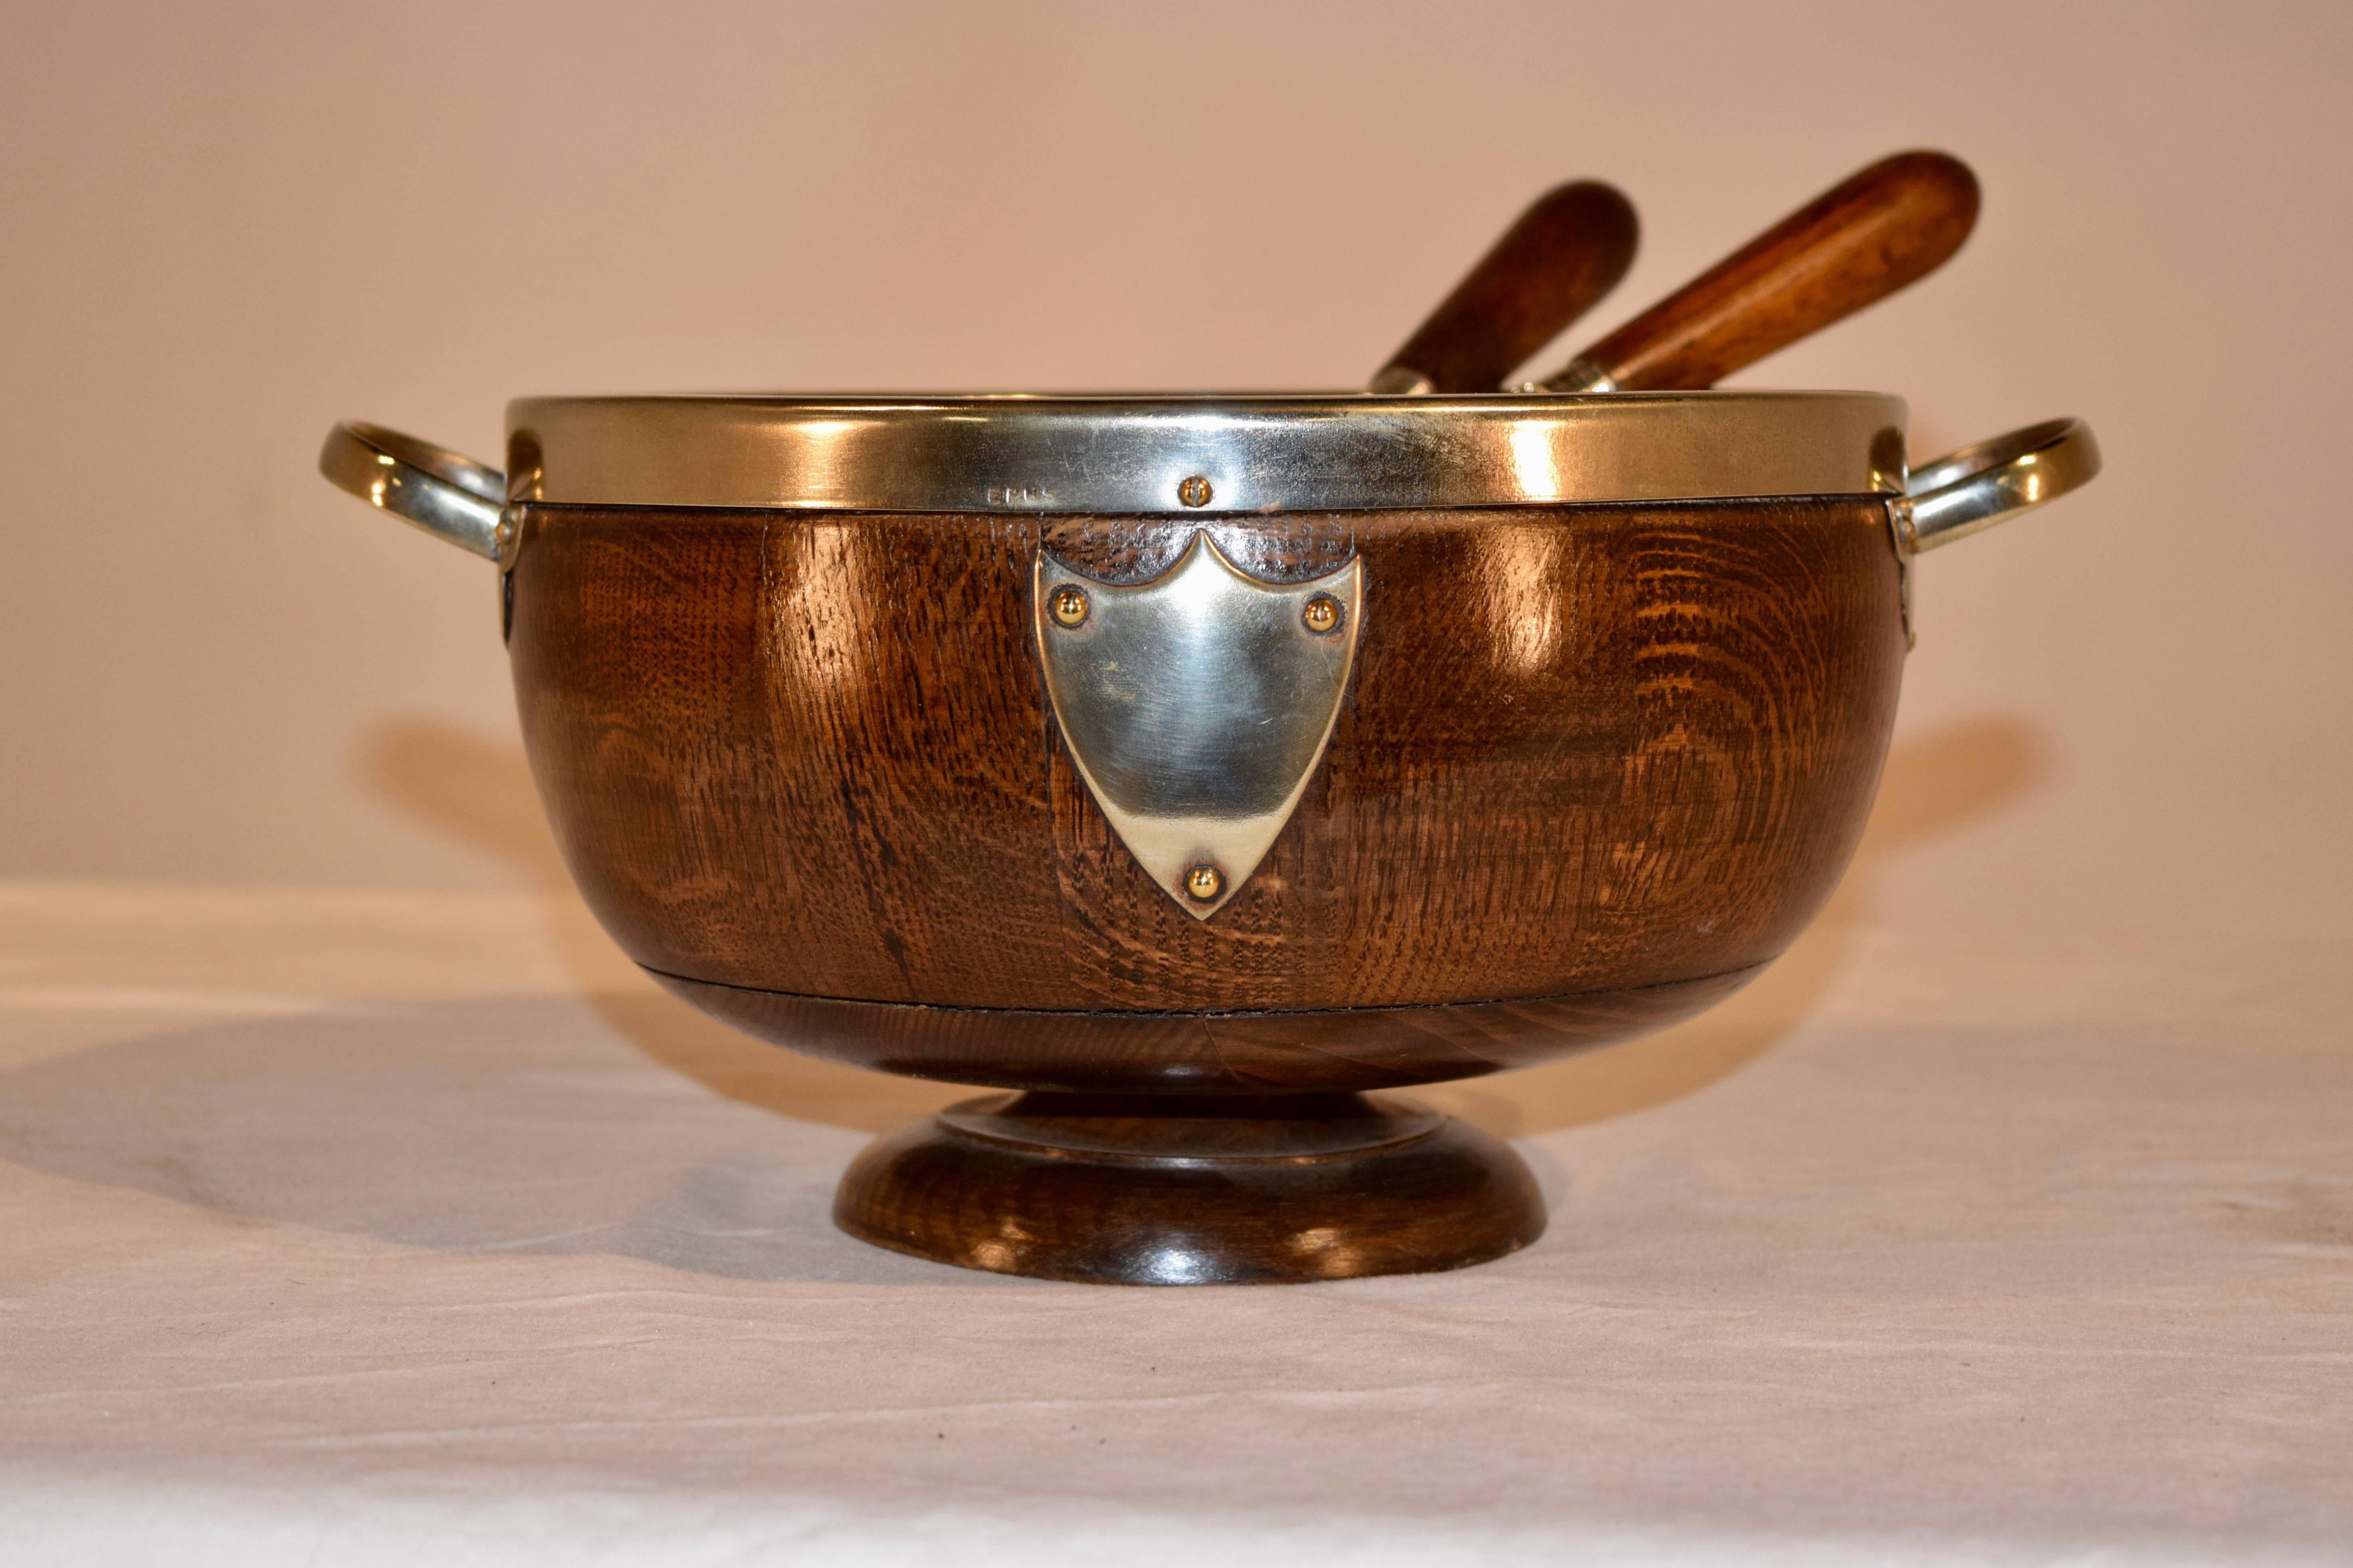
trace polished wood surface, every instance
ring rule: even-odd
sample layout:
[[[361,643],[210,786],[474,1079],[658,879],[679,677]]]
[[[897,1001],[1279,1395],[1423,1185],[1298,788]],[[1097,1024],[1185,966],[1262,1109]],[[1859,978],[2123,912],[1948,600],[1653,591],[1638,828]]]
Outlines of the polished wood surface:
[[[1627,197],[1605,183],[1583,181],[1560,185],[1541,197],[1525,212],[1389,361],[1373,384],[1379,391],[1391,375],[1419,376],[1437,393],[1489,392],[1591,308],[1622,279],[1637,251],[1640,224]]]
[[[1196,921],[1147,879],[1095,808],[1056,733],[1035,660],[1026,601],[1032,554],[1042,542],[1093,575],[1143,581],[1166,569],[1200,523],[1173,517],[1082,519],[528,508],[513,584],[512,655],[528,752],[559,841],[586,898],[628,952],[664,975],[802,998],[1063,1012],[1281,1012],[1567,1000],[1734,975],[1778,955],[1829,893],[1861,830],[1890,732],[1903,650],[1896,566],[1881,503],[1864,499],[1293,517],[1206,523],[1232,559],[1266,577],[1315,576],[1354,550],[1368,573],[1359,664],[1324,762],[1260,870],[1213,921]]]
[[[1897,568],[1882,501],[1853,499],[1219,519],[814,514],[528,506],[504,604],[526,745],[560,845],[589,903],[630,955],[712,1015],[796,1048],[892,1072],[1046,1091],[958,1108],[870,1147],[843,1180],[836,1217],[854,1236],[946,1263],[1058,1279],[1141,1283],[1282,1281],[1466,1266],[1532,1241],[1545,1213],[1526,1168],[1495,1140],[1416,1109],[1360,1101],[1351,1091],[1480,1074],[1609,1043],[1706,1006],[1779,952],[1826,896],[1858,837],[1888,742],[1903,648]],[[1357,667],[1334,739],[1294,816],[1236,900],[1206,922],[1174,906],[1122,847],[1075,773],[1040,684],[1026,598],[1040,547],[1109,582],[1157,577],[1204,527],[1245,571],[1301,581],[1357,554],[1366,572]]]
[[[834,1218],[846,1232],[879,1245],[962,1267],[1092,1283],[1172,1284],[1297,1282],[1463,1267],[1494,1258],[1535,1240],[1546,1225],[1542,1198],[1525,1163],[1498,1140],[1409,1102],[1342,1095],[1190,1100],[1160,1095],[1143,1100],[1029,1093],[968,1101],[868,1147],[852,1164],[839,1191]]]
[[[1911,151],[1873,164],[1813,201],[1682,289],[1599,342],[1585,353],[1624,390],[1703,389],[1761,358],[1900,289],[1939,266],[1960,247],[1974,226],[1979,205],[1978,184],[1966,165],[1944,153]]]

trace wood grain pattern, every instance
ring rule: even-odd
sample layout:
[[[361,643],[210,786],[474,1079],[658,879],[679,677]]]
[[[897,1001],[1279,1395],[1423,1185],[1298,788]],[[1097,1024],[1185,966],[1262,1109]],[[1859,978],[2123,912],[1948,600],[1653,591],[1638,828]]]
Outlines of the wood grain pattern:
[[[1105,578],[1141,581],[1166,568],[1199,525],[1183,518],[1074,519],[528,508],[514,582],[512,659],[527,745],[559,843],[592,906],[632,957],[668,976],[806,998],[1041,1011],[1247,1012],[1443,1006],[1614,993],[1732,974],[1776,956],[1826,897],[1859,835],[1889,736],[1903,650],[1895,565],[1879,501],[1845,500],[1308,516],[1209,523],[1232,559],[1268,576],[1314,575],[1353,549],[1368,571],[1363,642],[1347,708],[1298,813],[1235,901],[1205,924],[1172,905],[1118,844],[1068,761],[1042,692],[1026,617],[1029,559],[1040,542]]]
[[[1843,182],[1588,349],[1583,357],[1599,366],[1624,390],[1701,389],[1787,345],[1888,296],[1935,269],[1958,249],[1973,227],[1980,203],[1978,182],[1966,165],[1941,153],[1910,152],[1881,161]]]
[[[1634,259],[1640,226],[1630,202],[1606,183],[1582,181],[1558,186],[1533,203],[1378,373],[1372,385],[1378,392],[1398,380],[1423,379],[1435,393],[1487,393],[1583,315],[1620,280]]]
[[[1493,1139],[1420,1110],[1357,1101],[1352,1091],[1486,1073],[1634,1036],[1713,1002],[1779,952],[1825,897],[1860,835],[1891,730],[1903,647],[1896,563],[1880,500],[1854,499],[1207,520],[650,510],[529,505],[503,603],[528,752],[560,845],[588,901],[628,952],[707,1012],[785,1045],[891,1072],[1049,1091],[955,1110],[870,1147],[843,1181],[836,1217],[854,1236],[944,1262],[1066,1279],[1164,1283],[1297,1280],[1464,1266],[1532,1241],[1545,1213],[1525,1167]],[[1156,577],[1205,525],[1236,563],[1270,579],[1312,578],[1356,552],[1367,571],[1358,666],[1326,759],[1259,872],[1207,923],[1176,908],[1125,852],[1083,787],[1056,731],[1029,636],[1030,563],[1041,546],[1110,582]]]
[[[838,1194],[834,1218],[844,1230],[875,1244],[966,1268],[1094,1283],[1166,1284],[1295,1282],[1464,1267],[1501,1256],[1537,1238],[1546,1225],[1542,1198],[1524,1163],[1496,1139],[1410,1104],[1345,1095],[1184,1101],[1163,1096],[1143,1100],[1033,1094],[971,1101],[869,1146],[853,1163]]]

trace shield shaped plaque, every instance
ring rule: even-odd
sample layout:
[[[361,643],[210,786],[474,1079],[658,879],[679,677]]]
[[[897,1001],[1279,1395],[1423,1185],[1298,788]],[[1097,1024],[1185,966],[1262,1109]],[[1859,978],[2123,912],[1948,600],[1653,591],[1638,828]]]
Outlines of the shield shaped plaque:
[[[1224,906],[1250,876],[1294,810],[1328,743],[1347,687],[1362,622],[1361,560],[1307,583],[1269,583],[1239,570],[1204,531],[1197,533],[1178,564],[1149,584],[1118,586],[1088,578],[1041,548],[1035,561],[1033,617],[1049,693],[1069,750],[1092,796],[1138,863],[1185,910],[1204,921]]]

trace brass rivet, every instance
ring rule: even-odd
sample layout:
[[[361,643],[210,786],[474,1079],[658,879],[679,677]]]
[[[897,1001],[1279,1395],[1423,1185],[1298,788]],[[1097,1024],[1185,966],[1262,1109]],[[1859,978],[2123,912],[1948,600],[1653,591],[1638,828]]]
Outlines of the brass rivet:
[[[1185,506],[1197,508],[1207,505],[1213,497],[1212,486],[1206,478],[1195,476],[1185,479],[1178,487],[1178,498]]]
[[[1090,607],[1087,595],[1076,585],[1065,584],[1054,590],[1050,598],[1050,612],[1056,622],[1066,628],[1074,628],[1082,625],[1088,617]]]
[[[1214,866],[1204,864],[1193,867],[1185,874],[1184,886],[1186,893],[1196,901],[1208,902],[1217,898],[1222,888],[1222,877]]]
[[[1336,600],[1326,595],[1318,595],[1308,601],[1303,608],[1303,622],[1311,632],[1321,635],[1333,631],[1340,624],[1341,609]]]

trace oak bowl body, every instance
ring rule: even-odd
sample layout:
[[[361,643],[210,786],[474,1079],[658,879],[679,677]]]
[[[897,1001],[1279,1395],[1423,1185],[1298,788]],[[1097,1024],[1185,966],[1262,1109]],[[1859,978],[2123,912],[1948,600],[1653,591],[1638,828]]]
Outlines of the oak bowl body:
[[[900,1074],[1044,1090],[1254,1094],[1378,1089],[1515,1068],[1660,1026],[1719,999],[1780,953],[1825,900],[1858,841],[1887,749],[1906,643],[1897,550],[1883,493],[1218,515],[521,504],[503,584],[512,669],[531,764],[565,858],[596,915],[633,959],[702,1009],[779,1044]],[[1360,559],[1365,606],[1352,681],[1322,762],[1266,859],[1213,920],[1197,921],[1143,873],[1091,797],[1059,732],[1032,638],[1032,564],[1040,549],[1107,584],[1155,579],[1202,532],[1253,576],[1297,582]]]

